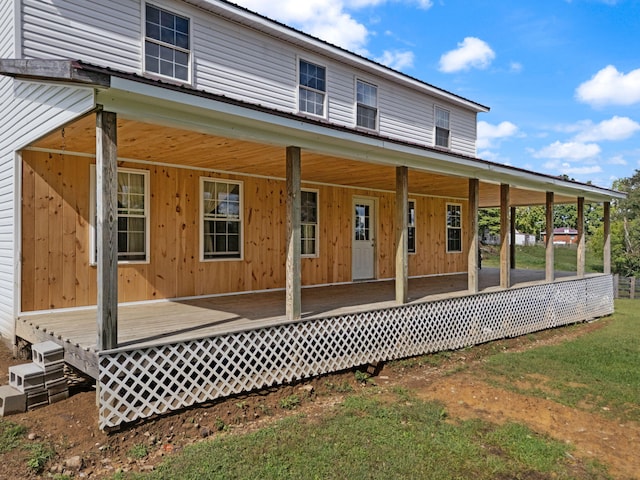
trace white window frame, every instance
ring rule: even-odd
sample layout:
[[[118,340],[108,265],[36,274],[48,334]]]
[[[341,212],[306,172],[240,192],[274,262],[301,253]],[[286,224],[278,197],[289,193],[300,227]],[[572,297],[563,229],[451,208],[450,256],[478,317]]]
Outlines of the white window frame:
[[[150,175],[149,170],[125,168],[118,168],[116,173],[129,173],[142,175],[144,179],[144,197],[145,237],[145,258],[141,260],[118,259],[118,264],[145,264],[150,262]],[[97,214],[96,169],[96,164],[91,164],[90,169],[90,204],[89,208],[90,212],[89,245],[90,265],[95,266],[97,263],[97,231],[96,218]],[[116,224],[118,219],[117,215]]]
[[[356,127],[372,131],[377,131],[379,122],[378,95],[378,86],[370,82],[357,78],[356,79],[356,84],[355,88],[356,98]],[[359,89],[360,84],[375,89],[374,105],[370,104],[360,100]],[[361,108],[374,112],[374,126],[370,127],[365,125],[361,125],[359,121],[360,117],[359,112]]]
[[[417,242],[416,231],[417,233],[416,224],[417,213],[416,206],[416,201],[413,199],[408,199],[408,207],[407,230],[408,240],[409,238],[409,230],[413,229],[414,249],[412,250],[409,245],[408,253],[412,255],[417,253]],[[411,214],[411,204],[413,204],[413,219],[412,221]]]
[[[192,30],[193,21],[191,17],[183,13],[168,9],[153,2],[143,2],[142,7],[142,62],[144,74],[186,84],[192,84],[192,65],[193,55],[192,51],[193,37]],[[147,6],[151,7],[175,16],[185,19],[189,22],[189,26],[188,39],[189,45],[187,49],[171,43],[163,42],[162,40],[147,36]],[[176,51],[188,55],[187,66],[187,74],[186,79],[171,75],[166,75],[162,73],[154,71],[148,69],[147,60],[147,42]]]
[[[328,78],[327,80],[328,68],[324,65],[298,56],[297,67],[297,109],[300,114],[321,118],[326,118],[328,90]],[[324,90],[320,90],[301,84],[301,71],[300,67],[302,62],[324,69]],[[322,113],[320,114],[301,109],[300,102],[302,89],[317,94],[321,94],[323,98],[322,107]]]
[[[456,203],[451,203],[447,202],[446,205],[445,217],[446,239],[446,253],[463,253],[463,219],[462,204]],[[459,231],[460,239],[460,250],[451,250],[449,247],[449,232],[454,230]],[[449,207],[456,207],[459,212],[459,226],[453,226],[449,224]]]
[[[201,262],[238,261],[244,260],[244,215],[243,182],[239,181],[222,178],[201,176],[199,182],[199,254]],[[220,256],[208,258],[205,257],[205,220],[206,222],[205,213],[204,184],[208,182],[213,183],[223,183],[231,185],[238,185],[239,189],[239,210],[237,219],[235,219],[239,225],[239,250],[237,254],[230,255],[226,256],[222,254]]]
[[[450,149],[451,141],[451,113],[448,109],[435,105],[434,108],[434,146],[442,148]],[[438,129],[446,130],[447,134],[447,145],[438,145]],[[439,125],[438,112],[445,112],[447,115],[447,126]]]
[[[301,252],[303,251],[303,245],[304,241],[303,234],[303,225],[315,225],[315,236],[314,238],[315,250],[313,253],[301,254],[301,257],[306,258],[315,258],[319,257],[319,239],[320,217],[320,199],[319,190],[315,189],[303,188],[300,191],[310,193],[314,193],[316,197],[316,222],[304,222],[301,217]]]

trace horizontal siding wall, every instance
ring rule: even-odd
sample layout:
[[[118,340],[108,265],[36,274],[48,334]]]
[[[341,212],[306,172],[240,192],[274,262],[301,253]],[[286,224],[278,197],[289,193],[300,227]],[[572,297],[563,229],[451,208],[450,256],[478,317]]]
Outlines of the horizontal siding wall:
[[[5,1],[0,3],[0,58],[15,58],[14,39],[14,8],[11,2]]]
[[[286,184],[280,180],[232,175],[219,175],[189,169],[121,162],[121,167],[148,169],[150,173],[150,264],[119,265],[119,301],[123,302],[281,288],[285,286],[286,210]],[[22,311],[28,311],[96,304],[96,269],[89,264],[89,172],[92,159],[44,152],[24,151],[23,156],[23,230]],[[395,193],[319,185],[305,185],[319,192],[319,257],[302,259],[302,277],[304,285],[351,282],[352,199],[354,195],[376,198],[377,204],[377,278],[390,278],[394,276],[395,237],[394,220]],[[199,261],[199,179],[202,175],[243,181],[244,256],[242,260],[203,262]],[[418,197],[416,207],[418,228],[416,233],[418,253],[410,256],[410,275],[420,275],[459,272],[466,270],[466,254],[446,254],[446,199]]]
[[[139,72],[141,55],[141,2],[129,0],[111,0],[107,2],[101,2],[81,0],[21,0],[23,4],[22,14],[23,18],[23,47],[22,58],[63,58],[76,59],[103,66],[108,66],[119,70]]]
[[[18,218],[14,203],[16,192],[15,151],[32,141],[93,107],[93,90],[63,87],[17,81],[7,78],[0,78],[0,114],[3,119],[11,118],[10,122],[0,122],[0,335],[6,338],[13,338],[14,332],[15,265],[16,257],[14,238]]]
[[[297,113],[297,67],[299,57],[324,66],[327,70],[327,115],[331,123],[350,128],[356,127],[355,80],[359,78],[378,86],[379,104],[379,132],[382,136],[433,147],[433,108],[435,103],[451,110],[451,150],[475,157],[475,113],[441,101],[416,89],[396,84],[377,75],[361,71],[330,58],[303,49],[179,1],[169,0],[154,0],[153,4],[190,18],[192,23],[192,80],[195,88],[285,112]],[[141,17],[144,0],[115,0],[107,4],[82,0],[24,0],[24,56],[40,58],[72,58],[129,72],[142,73],[142,48],[143,26]]]

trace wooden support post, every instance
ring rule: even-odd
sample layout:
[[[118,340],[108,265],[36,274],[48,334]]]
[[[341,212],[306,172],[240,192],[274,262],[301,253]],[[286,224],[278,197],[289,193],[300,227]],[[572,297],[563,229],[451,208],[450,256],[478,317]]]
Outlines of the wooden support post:
[[[515,270],[516,266],[516,207],[513,205],[510,209],[510,268]]]
[[[395,284],[396,302],[401,305],[408,301],[408,167],[400,166],[396,168],[396,210],[395,214],[396,232]]]
[[[604,202],[603,207],[604,207],[603,218],[604,225],[603,226],[604,233],[603,256],[603,273],[608,275],[611,274],[611,250],[610,207],[610,202]]]
[[[510,267],[510,192],[510,186],[507,184],[501,184],[500,189],[500,233],[501,237],[500,260],[500,287],[505,288],[510,288],[511,284]]]
[[[586,246],[585,235],[584,208],[584,197],[578,197],[577,202],[577,252],[577,277],[584,277],[585,273]]]
[[[546,192],[546,233],[545,246],[546,250],[545,261],[545,278],[547,282],[552,282],[555,280],[554,259],[554,236],[553,232],[554,228],[554,192]]]
[[[299,147],[289,146],[286,150],[286,175],[287,197],[287,227],[286,270],[286,320],[296,320],[301,318],[301,152]]]
[[[477,293],[479,290],[479,277],[480,249],[478,227],[479,191],[479,179],[469,179],[469,191],[468,195],[469,207],[469,218],[470,240],[468,256],[468,289],[470,293]]]
[[[118,255],[117,222],[117,119],[115,113],[99,110],[96,115],[96,194],[97,234],[97,347],[101,351],[117,347],[118,311]]]

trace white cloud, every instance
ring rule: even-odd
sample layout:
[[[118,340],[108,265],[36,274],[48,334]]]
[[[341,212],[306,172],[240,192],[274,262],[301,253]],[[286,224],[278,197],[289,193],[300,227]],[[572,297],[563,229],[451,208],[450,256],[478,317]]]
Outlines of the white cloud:
[[[640,102],[640,69],[633,70],[627,74],[618,71],[613,65],[609,65],[598,72],[589,80],[581,84],[576,90],[576,98],[580,101],[588,104],[592,106],[617,105],[631,105]]]
[[[607,163],[613,165],[627,165],[627,161],[621,156],[623,155],[618,155],[609,159]]]
[[[402,70],[408,67],[412,67],[414,60],[414,56],[413,52],[409,51],[392,51],[386,50],[381,57],[376,58],[375,60],[380,63],[396,70]]]
[[[635,134],[640,128],[640,124],[627,117],[621,117],[615,116],[608,120],[605,120],[595,125],[590,121],[580,122],[577,129],[581,130],[575,137],[575,141],[580,142],[591,142],[607,140],[612,141],[625,140]]]
[[[537,158],[563,159],[569,161],[581,160],[593,157],[599,154],[601,151],[600,147],[596,144],[592,143],[570,142],[562,143],[558,141],[536,152],[533,152],[533,156]]]
[[[512,73],[519,73],[522,71],[523,67],[521,63],[517,62],[511,62],[510,64],[509,71]]]
[[[487,68],[495,57],[495,53],[487,43],[480,39],[473,37],[466,37],[462,42],[458,44],[458,48],[450,51],[442,55],[440,59],[440,71],[449,73],[476,68],[482,69]]]
[[[545,170],[564,175],[573,176],[580,176],[582,175],[587,176],[602,172],[602,168],[598,165],[591,165],[575,166],[568,162],[552,161],[544,163],[543,167]]]
[[[492,148],[494,140],[498,140],[510,137],[516,135],[518,132],[518,127],[514,124],[505,120],[496,126],[484,121],[479,121],[477,125],[477,148],[484,148],[482,149]]]

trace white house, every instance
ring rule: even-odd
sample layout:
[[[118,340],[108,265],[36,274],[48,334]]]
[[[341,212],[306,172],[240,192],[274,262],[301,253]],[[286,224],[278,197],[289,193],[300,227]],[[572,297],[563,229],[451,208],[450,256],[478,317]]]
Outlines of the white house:
[[[489,108],[221,0],[4,0],[0,5],[0,256],[0,333],[7,341],[52,339],[64,345],[66,361],[97,378],[100,394],[100,423],[104,428],[232,393],[365,363],[463,345],[547,327],[557,323],[578,321],[612,312],[611,278],[607,252],[604,275],[585,276],[583,254],[571,281],[555,282],[551,247],[544,280],[531,291],[512,287],[508,238],[516,205],[567,203],[610,202],[622,193],[484,161],[476,156],[476,121]],[[503,240],[498,293],[482,292],[478,266],[477,210],[482,207],[501,207]],[[465,281],[461,292],[446,300],[418,299],[409,280],[456,274]],[[360,285],[375,287],[390,279],[395,300],[383,306],[355,298]],[[301,291],[319,294],[332,286],[331,300],[345,299],[341,309],[308,310]],[[575,307],[555,311],[554,295],[545,293],[551,284],[569,291]],[[517,328],[504,319],[513,315],[514,301],[522,302]],[[579,227],[579,251],[584,252],[584,226]]]

